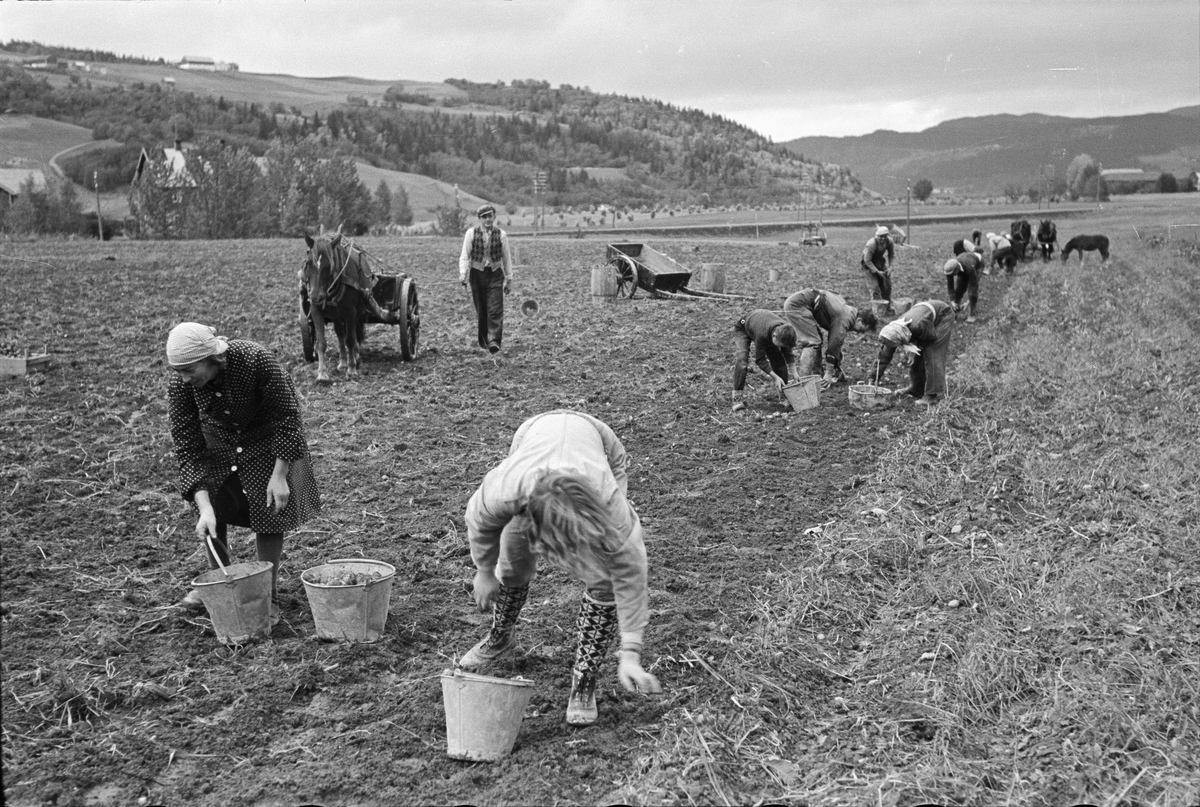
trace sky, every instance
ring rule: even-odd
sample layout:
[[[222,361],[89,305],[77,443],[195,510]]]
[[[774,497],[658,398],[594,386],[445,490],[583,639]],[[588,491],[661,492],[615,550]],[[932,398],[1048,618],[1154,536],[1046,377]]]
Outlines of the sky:
[[[921,131],[946,120],[1000,113],[1039,113],[1079,118],[1141,114],[1200,104],[1200,0],[566,0],[56,0],[52,2],[0,2],[0,41],[25,40],[178,62],[185,55],[235,62],[243,72],[419,81],[458,78],[481,82],[533,79],[656,100],[727,117],[781,143],[798,137],[863,135],[878,130]]]

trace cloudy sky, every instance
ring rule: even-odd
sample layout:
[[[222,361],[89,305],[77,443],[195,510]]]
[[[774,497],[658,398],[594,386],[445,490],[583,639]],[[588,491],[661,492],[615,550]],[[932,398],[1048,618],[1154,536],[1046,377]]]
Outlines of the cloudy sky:
[[[0,41],[25,40],[176,61],[185,55],[237,62],[244,72],[433,81],[455,78],[483,81],[534,79],[666,102],[724,115],[781,142],[800,136],[865,134],[880,129],[916,132],[948,119],[996,113],[1040,113],[1087,117],[1157,112],[1200,103],[1200,0],[639,0],[61,0],[57,2],[0,2]]]

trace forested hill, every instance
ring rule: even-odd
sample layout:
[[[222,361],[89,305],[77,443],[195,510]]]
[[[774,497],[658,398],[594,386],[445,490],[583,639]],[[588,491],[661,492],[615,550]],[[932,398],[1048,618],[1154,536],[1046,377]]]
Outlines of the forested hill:
[[[477,196],[517,204],[573,205],[603,203],[624,206],[667,204],[785,204],[854,202],[863,189],[848,167],[810,161],[724,117],[649,99],[595,93],[588,89],[533,80],[490,83],[450,80],[440,85],[394,83],[375,93],[347,92],[342,103],[324,105],[324,112],[271,99],[270,90],[282,77],[239,73],[205,79],[218,90],[215,96],[182,90],[190,75],[170,65],[139,59],[134,66],[109,62],[104,71],[77,72],[65,53],[56,67],[36,71],[20,66],[14,45],[24,46],[19,56],[27,60],[30,42],[5,45],[8,61],[0,66],[0,108],[91,128],[96,139],[116,139],[130,150],[209,136],[263,155],[274,140],[317,140],[336,153],[383,168],[421,174],[452,183]],[[254,97],[262,100],[229,100],[219,89],[235,78],[239,98]],[[533,177],[544,171],[545,186],[535,198]],[[344,83],[376,88],[381,82],[340,79]],[[52,48],[42,48],[41,56],[57,57]]]

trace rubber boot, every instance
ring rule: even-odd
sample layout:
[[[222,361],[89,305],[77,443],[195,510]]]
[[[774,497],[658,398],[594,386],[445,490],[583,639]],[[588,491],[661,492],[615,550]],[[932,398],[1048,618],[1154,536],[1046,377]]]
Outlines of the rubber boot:
[[[978,320],[975,315],[975,304],[969,302],[966,307],[966,323],[974,323]]]
[[[598,716],[595,691],[601,664],[611,645],[616,633],[618,624],[615,603],[600,603],[585,593],[581,605],[577,622],[578,640],[575,663],[572,673],[572,687],[566,713],[566,720],[569,725],[584,726],[593,724]]]
[[[516,628],[518,616],[527,599],[529,585],[510,587],[501,584],[499,593],[493,607],[493,620],[489,633],[458,661],[457,667],[467,670],[477,669],[496,660],[514,648],[516,644]]]

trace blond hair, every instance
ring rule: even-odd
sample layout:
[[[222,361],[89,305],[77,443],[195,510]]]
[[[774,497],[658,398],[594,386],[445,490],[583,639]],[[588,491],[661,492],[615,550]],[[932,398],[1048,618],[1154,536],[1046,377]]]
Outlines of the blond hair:
[[[604,574],[603,557],[617,548],[618,538],[607,507],[593,487],[583,478],[564,471],[547,471],[538,478],[528,497],[527,511],[531,519],[530,542],[536,551],[558,566],[581,577],[593,578]]]

